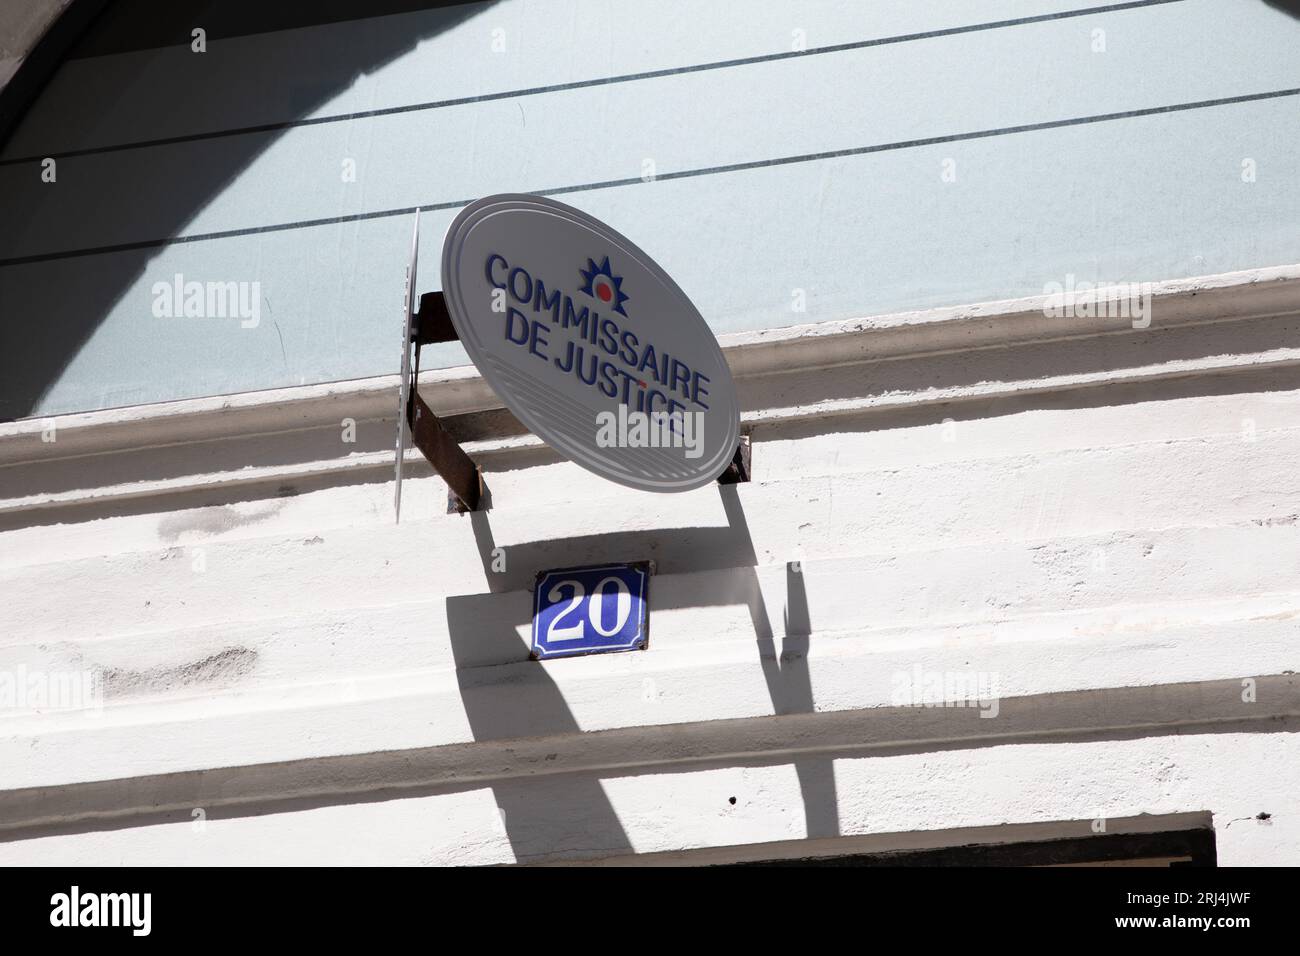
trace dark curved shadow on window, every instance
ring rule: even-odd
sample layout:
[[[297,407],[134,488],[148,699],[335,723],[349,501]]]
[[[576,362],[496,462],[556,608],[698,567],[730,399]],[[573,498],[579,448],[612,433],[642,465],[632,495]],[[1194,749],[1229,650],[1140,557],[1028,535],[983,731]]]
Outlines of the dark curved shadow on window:
[[[1287,13],[1296,18],[1300,18],[1300,0],[1263,0],[1267,5]]]
[[[100,0],[75,0],[32,52],[36,59],[7,93],[0,119],[23,117],[10,132],[16,136],[33,120],[66,122],[98,143],[114,144],[111,126],[95,130],[96,116],[54,116],[45,80],[57,85],[59,72],[69,63],[127,51],[155,59],[189,43],[192,24],[205,24],[208,42],[256,33],[293,45],[295,28],[350,20],[346,41],[336,44],[337,55],[315,63],[309,76],[262,56],[246,65],[235,58],[221,59],[201,86],[181,82],[148,92],[161,121],[219,108],[229,114],[231,90],[245,89],[250,112],[265,85],[232,82],[245,69],[291,90],[292,114],[276,118],[287,123],[305,117],[347,89],[357,79],[410,52],[416,45],[491,7],[497,0],[469,3],[446,0],[326,0],[311,4],[276,5],[248,0],[191,0],[159,6],[142,0],[116,0],[99,13]],[[56,183],[71,182],[88,197],[71,215],[50,212],[39,158],[1,168],[12,174],[0,198],[12,247],[32,255],[75,246],[80,224],[129,222],[152,236],[174,237],[243,171],[284,134],[283,128],[220,138],[220,149],[205,141],[160,148],[186,151],[185,162],[166,165],[165,172],[139,170],[132,151],[107,154],[122,161],[91,166],[74,156],[58,160]],[[43,397],[116,304],[166,247],[158,247],[0,267],[5,287],[0,314],[0,422],[34,415]],[[124,406],[151,400],[136,388],[104,387],[98,407]],[[57,71],[51,71],[51,58],[75,38],[77,30],[86,30]],[[148,192],[148,211],[132,210],[131,191]],[[104,181],[75,184],[78,173],[93,167]],[[426,10],[431,15],[413,19],[383,15]],[[203,376],[203,355],[194,355],[196,378]],[[424,28],[417,35],[404,31],[417,22]],[[404,263],[393,264],[398,281]]]

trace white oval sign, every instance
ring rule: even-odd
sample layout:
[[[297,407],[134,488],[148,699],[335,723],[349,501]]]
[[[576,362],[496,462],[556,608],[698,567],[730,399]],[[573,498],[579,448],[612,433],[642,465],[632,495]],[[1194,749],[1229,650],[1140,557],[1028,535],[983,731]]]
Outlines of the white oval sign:
[[[445,302],[458,334],[476,367],[519,420],[562,455],[599,475],[633,488],[661,492],[682,492],[713,482],[732,460],[739,437],[739,414],[730,370],[711,330],[685,294],[655,262],[628,239],[581,211],[546,198],[507,194],[483,198],[465,207],[451,224],[443,246],[442,277]]]

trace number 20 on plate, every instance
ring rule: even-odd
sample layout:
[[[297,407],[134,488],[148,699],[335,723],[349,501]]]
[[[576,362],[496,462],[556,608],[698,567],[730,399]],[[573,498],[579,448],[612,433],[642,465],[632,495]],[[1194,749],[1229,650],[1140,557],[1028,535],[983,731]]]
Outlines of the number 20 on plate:
[[[540,660],[560,657],[644,649],[648,643],[648,584],[652,571],[650,561],[555,570],[539,573],[535,585],[531,657]]]

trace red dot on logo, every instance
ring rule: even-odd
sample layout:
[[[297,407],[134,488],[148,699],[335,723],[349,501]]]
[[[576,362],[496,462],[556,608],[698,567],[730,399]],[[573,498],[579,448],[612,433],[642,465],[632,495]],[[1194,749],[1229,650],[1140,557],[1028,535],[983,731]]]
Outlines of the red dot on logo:
[[[607,284],[602,283],[597,285],[596,290],[597,295],[600,300],[606,302],[610,301],[612,297],[612,292],[610,288]]]

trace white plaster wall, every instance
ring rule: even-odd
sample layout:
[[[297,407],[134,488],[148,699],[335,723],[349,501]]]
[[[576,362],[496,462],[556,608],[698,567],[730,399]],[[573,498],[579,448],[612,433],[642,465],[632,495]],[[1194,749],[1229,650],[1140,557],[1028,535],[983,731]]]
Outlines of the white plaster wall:
[[[485,516],[446,516],[442,483],[416,468],[399,527],[392,523],[390,386],[272,392],[213,413],[185,403],[0,426],[0,673],[98,674],[104,706],[90,712],[34,706],[0,708],[0,863],[487,863],[623,857],[818,839],[957,842],[974,830],[1049,824],[1052,836],[1086,835],[1091,822],[1211,814],[1222,864],[1300,863],[1300,680],[1300,478],[1297,281],[1292,273],[1219,278],[1157,299],[1153,330],[1029,329],[1032,302],[794,332],[774,345],[761,335],[725,339],[755,435],[752,483],[661,497],[608,485],[514,435],[482,408],[451,417],[485,467],[494,507]],[[526,661],[531,579],[538,570],[604,560],[655,558],[649,651],[543,663]],[[999,713],[896,706],[897,674],[928,672],[995,675],[1002,697]],[[473,405],[473,379],[458,372],[423,385],[436,407]],[[974,328],[1008,333],[977,351],[962,347]],[[349,409],[359,424],[356,446],[339,441]],[[505,549],[504,574],[484,561],[493,546]],[[925,341],[890,339],[900,327],[924,330]]]
[[[527,797],[555,810],[545,822],[529,815],[529,828],[512,843],[498,802],[518,803],[516,793],[502,798],[489,788],[227,819],[185,818],[169,823],[0,844],[4,864],[217,865],[255,862],[270,865],[340,865],[501,864],[533,856],[544,846],[554,855],[584,858],[607,850],[608,835],[587,829],[594,786],[614,810],[632,852],[637,854],[802,839],[809,835],[799,777],[793,765],[784,765],[614,777],[600,781],[551,779],[528,786]],[[1067,820],[1079,822],[1058,832],[1058,836],[1087,836],[1093,820],[1185,812],[1188,807],[1213,807],[1220,865],[1293,864],[1300,856],[1300,830],[1295,823],[1294,777],[1279,771],[1300,759],[1294,734],[1226,734],[1118,742],[1007,746],[825,762],[835,792],[826,791],[840,833],[846,836],[910,834],[919,846],[918,833],[971,827]],[[1281,811],[1265,822],[1254,818],[1269,807]]]

